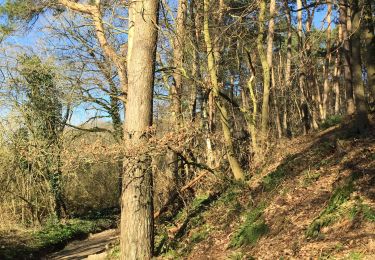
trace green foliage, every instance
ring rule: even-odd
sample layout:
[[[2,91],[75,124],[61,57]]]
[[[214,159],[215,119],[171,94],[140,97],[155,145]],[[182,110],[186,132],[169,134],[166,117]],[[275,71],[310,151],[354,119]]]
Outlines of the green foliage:
[[[320,128],[323,129],[327,129],[333,126],[340,124],[342,122],[343,118],[341,115],[331,115],[333,116],[329,116],[326,120],[321,123]]]
[[[368,205],[363,203],[362,200],[359,199],[355,204],[350,210],[349,214],[350,214],[351,219],[355,219],[358,216],[363,216],[364,219],[369,221],[371,222],[375,222],[375,210]]]
[[[60,99],[61,94],[55,83],[55,72],[53,67],[41,61],[40,57],[34,56],[20,56],[20,70],[19,72],[22,77],[21,83],[25,89],[26,99],[24,106],[26,124],[29,127],[35,138],[47,140],[50,142],[55,141],[63,126],[62,103]]]
[[[348,256],[343,259],[348,260],[360,260],[364,259],[364,257],[362,253],[358,252],[350,252]]]
[[[233,237],[229,245],[231,247],[239,247],[245,245],[255,245],[260,238],[268,232],[268,227],[263,217],[263,212],[265,208],[264,203],[256,208],[253,209],[248,212],[245,222],[243,223]]]
[[[266,191],[270,191],[277,187],[282,181],[285,177],[286,176],[286,172],[284,168],[282,167],[278,167],[275,171],[264,177],[262,182],[264,187]]]
[[[319,172],[311,173],[309,169],[304,176],[303,181],[303,185],[304,187],[308,186],[313,183],[317,181],[320,178],[321,174]]]
[[[60,244],[78,237],[80,237],[90,233],[94,233],[109,228],[112,224],[112,220],[108,219],[101,219],[96,221],[73,219],[64,224],[58,223],[51,223],[47,224],[43,230],[36,232],[34,235],[36,242],[37,247],[47,247],[60,245]]]
[[[119,243],[117,244],[111,248],[110,249],[108,252],[107,260],[108,259],[119,259],[120,257],[120,247]]]
[[[340,217],[339,210],[341,205],[348,201],[349,198],[354,189],[353,180],[350,180],[347,184],[343,186],[336,189],[333,193],[329,201],[327,206],[313,222],[311,223],[306,232],[306,236],[309,238],[315,238],[319,236],[321,228],[328,226],[338,219]]]
[[[206,239],[208,235],[210,230],[209,227],[203,226],[203,229],[198,232],[193,233],[193,234],[190,238],[190,242],[194,244],[196,244]]]
[[[51,1],[41,0],[6,0],[4,4],[0,5],[0,18],[3,18],[0,26],[7,29],[9,34],[17,26],[22,29],[26,28],[27,29],[29,25],[33,25],[38,16]]]
[[[91,233],[99,232],[114,226],[114,221],[111,219],[83,220],[79,219],[72,219],[63,224],[58,222],[56,218],[50,218],[42,229],[28,234],[26,241],[24,243],[8,245],[4,247],[0,247],[0,259],[41,259],[44,254],[61,248],[73,239],[82,238]]]

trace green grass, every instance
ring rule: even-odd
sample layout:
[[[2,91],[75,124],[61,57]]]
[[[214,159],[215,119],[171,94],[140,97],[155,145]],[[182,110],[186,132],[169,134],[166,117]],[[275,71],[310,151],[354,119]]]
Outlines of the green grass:
[[[348,260],[360,260],[364,259],[364,257],[362,253],[358,252],[350,252],[348,256],[343,259]]]
[[[350,209],[349,214],[350,214],[350,218],[353,220],[358,216],[363,216],[363,220],[364,219],[371,222],[375,222],[375,210],[368,205],[363,203],[361,199],[357,199],[357,200],[354,206]]]
[[[320,177],[322,175],[318,172],[314,172],[316,173],[310,171],[309,169],[305,174],[303,178],[303,183],[302,183],[304,187],[306,187],[317,181]]]
[[[110,249],[106,258],[107,259],[119,259],[120,257],[120,244],[118,243]]]
[[[114,225],[114,221],[111,219],[84,220],[78,219],[72,219],[63,224],[56,221],[50,221],[40,230],[26,233],[23,243],[15,241],[8,243],[6,241],[2,242],[7,244],[0,247],[0,259],[38,259],[46,253],[63,248],[68,242],[78,238],[83,238],[89,234],[99,232],[109,228]]]
[[[197,232],[193,233],[190,238],[190,242],[193,244],[196,244],[206,239],[209,234],[210,230],[210,227],[206,226],[203,226],[202,229]]]
[[[49,225],[40,231],[34,233],[34,236],[37,242],[37,247],[44,247],[58,245],[66,241],[72,240],[77,237],[83,236],[90,233],[94,233],[102,231],[102,230],[110,227],[112,223],[110,220],[104,219],[99,219],[95,221],[87,220],[74,219],[69,221],[65,224],[57,224]]]
[[[255,245],[260,238],[268,232],[268,227],[263,217],[263,212],[265,208],[264,203],[256,208],[250,210],[247,214],[245,222],[241,225],[239,229],[234,235],[231,241],[229,246],[236,248],[245,245]]]

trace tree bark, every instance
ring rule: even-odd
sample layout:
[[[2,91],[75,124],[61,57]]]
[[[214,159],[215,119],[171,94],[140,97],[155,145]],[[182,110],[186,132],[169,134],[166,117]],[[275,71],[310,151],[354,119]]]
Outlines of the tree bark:
[[[324,77],[323,94],[323,98],[322,103],[323,101],[322,114],[322,118],[324,121],[327,117],[328,107],[328,101],[330,89],[329,83],[330,85],[329,78],[329,70],[331,58],[331,52],[330,50],[331,44],[330,40],[331,36],[331,20],[332,4],[328,2],[327,7],[327,22],[328,24],[326,32],[327,36],[326,45],[326,54],[324,68]]]
[[[148,131],[152,123],[152,110],[155,57],[157,38],[158,6],[158,0],[132,0],[129,4],[129,25],[132,31],[129,35],[129,44],[133,46],[128,54],[128,77],[129,81],[128,100],[126,107],[126,116],[124,137],[128,149],[135,147],[140,147],[144,148],[147,144]],[[151,259],[153,252],[153,210],[151,160],[146,151],[129,162],[124,163],[123,192],[122,199],[121,222],[121,259],[127,260],[146,259]]]
[[[242,168],[235,156],[234,151],[229,121],[229,116],[226,107],[222,103],[220,99],[219,86],[217,72],[217,65],[215,61],[215,56],[209,29],[209,18],[210,0],[204,0],[204,36],[207,49],[208,61],[208,72],[211,78],[211,84],[212,82],[214,100],[219,111],[220,115],[220,121],[222,126],[222,130],[224,135],[226,150],[230,166],[236,180],[244,180],[245,178]]]
[[[366,58],[367,78],[367,82],[369,90],[371,93],[373,102],[375,102],[375,45],[374,28],[373,9],[371,4],[371,0],[365,0],[363,9],[365,13],[365,17],[364,22],[365,22],[363,30],[363,38],[365,42],[366,48],[366,54],[367,60]]]
[[[259,5],[259,11],[258,24],[259,22],[257,41],[257,47],[262,66],[263,74],[263,99],[262,104],[261,123],[260,134],[262,135],[261,139],[263,144],[266,139],[267,133],[268,132],[269,110],[270,82],[270,69],[267,56],[265,53],[263,45],[263,35],[265,30],[265,26],[266,6],[267,8],[266,0],[262,0]]]
[[[361,46],[361,33],[360,12],[358,2],[358,0],[353,0],[352,17],[353,34],[351,39],[352,45],[352,67],[353,79],[354,91],[356,103],[356,126],[359,132],[363,132],[367,128],[368,124],[368,111],[367,104],[362,76]]]
[[[341,0],[340,7],[340,22],[342,30],[343,38],[344,41],[342,51],[343,57],[345,85],[346,97],[347,107],[346,105],[347,114],[350,115],[354,114],[355,110],[353,92],[352,77],[351,64],[350,53],[351,55],[350,46],[349,35],[348,30],[347,7],[347,0]]]

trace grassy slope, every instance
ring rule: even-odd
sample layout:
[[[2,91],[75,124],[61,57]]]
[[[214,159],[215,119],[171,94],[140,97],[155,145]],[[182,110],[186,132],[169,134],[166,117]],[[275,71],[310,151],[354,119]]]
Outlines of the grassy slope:
[[[307,259],[311,257],[315,259],[375,259],[375,130],[362,137],[348,135],[343,127],[330,129],[314,135],[297,138],[282,145],[274,152],[267,165],[261,172],[252,178],[250,186],[232,185],[222,194],[201,205],[204,195],[198,196],[195,206],[190,207],[190,212],[199,211],[189,217],[185,213],[179,214],[174,221],[174,226],[184,225],[183,232],[177,235],[159,231],[159,241],[170,241],[162,244],[160,259],[249,259],[253,257],[257,259]]]

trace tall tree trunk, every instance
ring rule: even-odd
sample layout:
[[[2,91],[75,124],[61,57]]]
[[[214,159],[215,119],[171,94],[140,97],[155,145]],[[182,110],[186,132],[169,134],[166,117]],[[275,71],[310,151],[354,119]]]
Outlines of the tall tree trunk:
[[[173,41],[173,63],[174,67],[173,78],[173,83],[170,88],[171,106],[171,111],[172,115],[171,120],[171,126],[173,129],[177,129],[181,127],[183,123],[182,120],[183,120],[181,106],[182,85],[183,63],[184,50],[185,44],[185,28],[187,5],[187,0],[179,0],[178,4],[178,8],[176,20],[176,34]],[[165,183],[165,190],[167,190],[169,194],[166,194],[168,199],[176,191],[173,191],[177,188],[178,182],[178,178],[179,162],[178,155],[173,151],[168,151],[166,157],[167,165],[165,170],[165,174],[168,179],[168,183]]]
[[[274,68],[271,69],[272,89],[271,87],[273,98],[272,96],[275,113],[275,123],[277,131],[278,136],[277,134],[278,139],[281,139],[282,137],[282,130],[280,116],[279,103],[278,105],[276,94],[276,86]]]
[[[340,78],[341,74],[340,63],[340,59],[339,52],[336,52],[335,63],[335,65],[333,75],[333,79],[334,85],[333,85],[335,96],[335,102],[334,111],[335,115],[338,115],[340,111]]]
[[[152,125],[152,109],[155,57],[157,38],[158,6],[158,0],[131,0],[129,4],[129,21],[130,29],[128,41],[130,46],[128,54],[128,77],[129,81],[128,98],[126,106],[126,118],[124,136],[128,149],[147,146],[147,139],[149,127]],[[151,159],[147,154],[142,154],[137,158],[129,159],[128,163],[124,163],[124,182],[122,199],[121,222],[121,259],[127,260],[146,259],[151,259],[153,252],[153,210],[152,187],[152,176],[150,164]]]
[[[365,0],[363,9],[365,13],[365,17],[364,22],[365,22],[363,30],[363,39],[365,40],[366,48],[366,55],[367,80],[368,86],[371,93],[373,102],[375,102],[375,47],[374,26],[373,9],[371,4],[371,0]]]
[[[247,87],[250,95],[250,99],[252,103],[252,110],[250,113],[249,105],[248,103],[248,108],[246,109],[247,117],[247,124],[248,130],[251,136],[251,141],[254,160],[257,161],[259,152],[258,146],[257,131],[256,127],[257,107],[257,102],[255,94],[253,88],[253,83],[255,79],[255,74],[256,72],[254,66],[253,66],[251,57],[250,53],[247,49],[246,51],[247,57],[247,65],[251,72],[251,75],[247,81]]]
[[[353,0],[352,17],[353,34],[351,39],[352,45],[352,67],[353,79],[354,91],[356,102],[356,126],[359,132],[363,131],[367,128],[368,124],[368,112],[367,103],[365,95],[364,86],[362,78],[361,48],[361,42],[360,35],[361,37],[360,11],[358,3],[358,0]]]
[[[342,50],[344,61],[344,74],[345,82],[346,100],[347,104],[346,109],[348,115],[352,115],[355,111],[352,80],[351,62],[350,55],[351,57],[350,45],[348,29],[347,8],[347,0],[341,0],[340,5],[340,22],[342,30],[343,38],[344,41]]]
[[[178,8],[176,20],[176,34],[174,38],[173,45],[173,63],[175,68],[173,73],[174,83],[171,87],[172,107],[172,118],[173,124],[180,124],[182,120],[181,105],[182,78],[183,68],[183,53],[185,44],[185,28],[187,5],[187,0],[179,0],[178,4]]]
[[[303,15],[302,0],[297,0],[297,25],[298,43],[299,43],[298,47],[300,63],[299,66],[299,73],[298,77],[299,81],[298,84],[301,96],[301,103],[297,105],[300,107],[301,115],[303,123],[303,134],[307,134],[310,129],[310,113],[309,106],[306,93],[305,94],[306,72],[305,63],[306,63],[304,55],[305,50],[304,49],[303,24],[302,17]]]
[[[331,20],[332,4],[328,2],[327,7],[327,22],[328,24],[326,32],[327,36],[326,45],[326,54],[324,68],[324,72],[323,101],[322,114],[321,116],[324,121],[327,117],[328,107],[329,93],[330,89],[329,82],[329,70],[331,58],[331,53],[330,49],[331,45]]]
[[[266,10],[267,5],[266,0],[262,0],[259,4],[258,30],[257,43],[257,47],[262,66],[263,74],[263,98],[262,105],[261,124],[260,133],[262,136],[261,140],[265,141],[268,132],[269,110],[270,82],[271,84],[270,75],[270,67],[268,61],[268,55],[265,53],[263,45],[263,38],[265,30],[265,26]],[[269,33],[269,37],[271,31],[272,36],[267,39],[273,38],[273,27]],[[267,46],[268,48],[268,43]]]
[[[289,127],[288,116],[288,104],[290,104],[290,97],[288,94],[290,90],[291,92],[291,75],[292,53],[292,29],[290,9],[288,5],[288,0],[284,0],[284,5],[287,10],[286,10],[288,29],[286,44],[287,46],[286,60],[285,71],[285,78],[284,99],[284,103],[283,124],[283,130],[286,136],[290,136],[291,132]]]
[[[209,28],[209,20],[210,0],[204,0],[204,36],[207,49],[208,61],[208,71],[210,76],[213,89],[213,96],[217,107],[220,114],[220,119],[224,136],[227,155],[230,166],[236,180],[244,180],[245,178],[242,168],[235,156],[234,151],[230,128],[229,117],[227,110],[224,104],[220,101],[219,85],[217,73],[217,66],[215,60],[214,50],[212,44]]]
[[[267,45],[267,55],[266,53],[267,59],[268,68],[270,75],[270,80],[268,92],[264,91],[263,102],[267,101],[268,103],[268,109],[267,113],[269,116],[269,109],[270,89],[275,87],[273,68],[273,48],[275,20],[274,18],[276,9],[276,0],[272,0],[270,1],[269,12],[269,22],[268,26]],[[263,105],[262,108],[262,132],[268,132],[268,121],[269,121],[268,117],[265,117],[266,112],[264,110],[266,109]],[[276,123],[278,130],[280,130],[281,130],[279,116],[277,113],[276,118],[277,118]],[[276,99],[275,91],[273,91],[274,95],[273,96],[275,105],[277,104]],[[268,95],[268,99],[264,96],[267,94]],[[278,107],[274,107],[277,109],[278,111]],[[263,120],[265,120],[264,124]],[[280,133],[279,131],[277,132]]]

